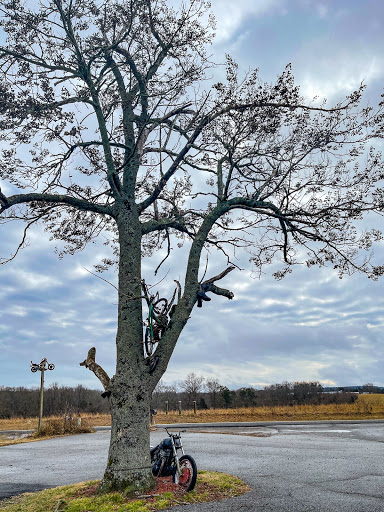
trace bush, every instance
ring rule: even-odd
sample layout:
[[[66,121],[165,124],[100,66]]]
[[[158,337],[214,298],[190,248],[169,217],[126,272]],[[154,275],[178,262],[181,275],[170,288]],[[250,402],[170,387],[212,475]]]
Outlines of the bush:
[[[36,432],[32,434],[32,437],[40,437],[60,435],[69,434],[90,433],[95,431],[85,422],[81,420],[79,423],[80,416],[71,416],[65,415],[61,418],[56,418],[43,421],[40,432]]]

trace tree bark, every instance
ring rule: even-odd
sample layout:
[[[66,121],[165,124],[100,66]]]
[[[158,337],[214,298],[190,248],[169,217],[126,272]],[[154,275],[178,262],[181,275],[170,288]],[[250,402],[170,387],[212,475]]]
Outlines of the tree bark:
[[[137,386],[132,379],[130,382],[122,377],[119,382],[115,381],[114,386],[110,400],[112,424],[108,461],[101,488],[103,492],[115,490],[123,491],[127,494],[143,493],[153,488],[155,484],[151,468],[149,436],[150,428],[149,420],[150,402],[151,393],[146,390],[144,381]]]
[[[110,400],[111,412],[111,440],[107,466],[102,484],[102,491],[119,490],[130,494],[146,492],[153,487],[155,483],[150,464],[149,416],[152,387],[143,353],[142,337],[143,339],[141,292],[141,230],[135,205],[124,204],[116,218],[119,231],[120,248],[118,325],[116,341],[117,359],[115,376],[111,380],[110,388],[111,392]]]

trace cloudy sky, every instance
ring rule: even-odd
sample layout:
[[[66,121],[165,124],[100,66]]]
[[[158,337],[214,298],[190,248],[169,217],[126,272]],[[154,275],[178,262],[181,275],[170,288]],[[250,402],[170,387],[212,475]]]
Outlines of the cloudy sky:
[[[168,383],[180,381],[190,372],[217,379],[224,385],[234,389],[243,386],[262,386],[284,381],[318,380],[325,385],[357,385],[369,382],[384,386],[384,309],[383,284],[357,275],[340,280],[331,270],[298,268],[281,282],[271,278],[273,267],[259,278],[252,277],[246,255],[237,262],[245,270],[232,272],[222,284],[236,293],[233,302],[216,296],[201,309],[196,309],[180,340],[163,380]],[[28,246],[12,262],[0,268],[0,385],[33,387],[39,384],[37,375],[30,372],[29,363],[45,357],[57,367],[46,375],[46,382],[73,386],[79,384],[98,389],[100,385],[92,373],[79,366],[91,346],[96,346],[98,360],[111,376],[114,372],[114,340],[116,328],[116,290],[87,272],[105,255],[102,243],[90,246],[82,253],[59,260],[46,233],[40,228],[30,232]],[[263,81],[273,81],[289,62],[303,94],[310,98],[316,95],[328,98],[330,103],[341,100],[364,80],[367,86],[366,101],[374,105],[380,100],[384,85],[384,5],[382,0],[253,0],[212,0],[213,10],[217,19],[217,36],[212,50],[215,61],[223,62],[226,52],[234,57],[243,71],[258,67]],[[0,229],[0,257],[10,256],[19,238],[23,226],[8,225]],[[167,281],[182,278],[181,256],[167,260],[163,275],[169,269]],[[154,262],[144,261],[144,269],[149,280],[155,282],[149,274]],[[375,247],[377,261],[384,263],[384,248]],[[210,272],[221,271],[220,265],[210,260]],[[102,276],[116,284],[116,274],[110,272]]]

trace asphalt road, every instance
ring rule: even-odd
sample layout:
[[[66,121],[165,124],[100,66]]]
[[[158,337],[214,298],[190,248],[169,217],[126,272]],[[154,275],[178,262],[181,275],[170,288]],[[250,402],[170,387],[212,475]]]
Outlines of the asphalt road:
[[[209,426],[199,427],[199,432],[188,431],[183,435],[184,449],[196,459],[198,468],[229,472],[238,476],[251,486],[252,491],[240,497],[220,502],[172,508],[172,511],[207,512],[237,511],[244,512],[384,512],[384,422],[364,422],[314,423],[304,424],[274,424],[270,423],[254,426],[213,428]],[[100,478],[105,467],[109,440],[109,431],[104,430],[93,434],[86,434],[0,448],[0,499],[22,492]],[[152,444],[156,443],[165,436],[160,429],[152,434]]]

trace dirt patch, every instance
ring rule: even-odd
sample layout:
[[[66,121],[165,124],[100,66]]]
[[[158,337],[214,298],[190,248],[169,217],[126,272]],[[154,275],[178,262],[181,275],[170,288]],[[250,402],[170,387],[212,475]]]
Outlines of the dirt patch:
[[[88,486],[84,487],[73,493],[72,498],[91,497],[96,495],[100,486],[100,482],[94,484],[92,484]]]
[[[201,473],[196,486],[195,491],[186,493],[184,489],[172,481],[172,476],[160,477],[155,477],[156,485],[154,489],[145,494],[139,494],[133,498],[125,498],[124,502],[128,505],[138,500],[145,500],[145,510],[155,510],[158,499],[165,497],[169,498],[168,507],[183,505],[200,502],[217,501],[231,497],[234,497],[249,491],[249,487],[239,480],[230,486],[225,485],[220,488],[217,482],[218,473],[208,472],[202,472],[204,476]],[[100,481],[83,487],[72,494],[70,500],[78,498],[95,498],[99,495],[98,491],[100,486]],[[213,480],[209,481],[209,475],[213,475]],[[224,479],[227,476],[222,473]]]
[[[138,494],[136,497],[131,500],[127,499],[127,501],[134,501],[138,499],[156,497],[168,492],[172,493],[176,496],[180,496],[186,493],[183,488],[176,484],[172,480],[172,476],[168,476],[166,477],[155,477],[156,483],[156,487],[151,491],[143,495]],[[72,497],[74,498],[85,497],[92,497],[97,495],[101,483],[96,483],[83,488],[74,493]]]

